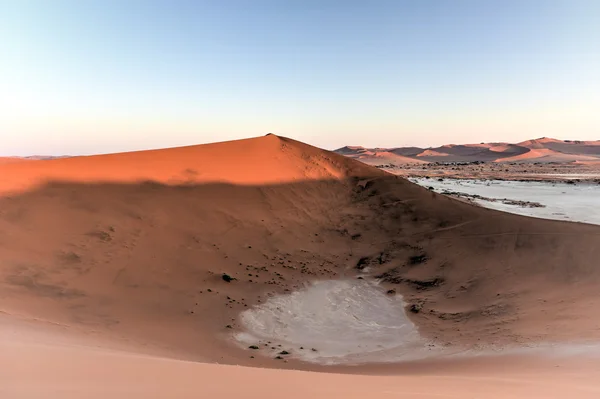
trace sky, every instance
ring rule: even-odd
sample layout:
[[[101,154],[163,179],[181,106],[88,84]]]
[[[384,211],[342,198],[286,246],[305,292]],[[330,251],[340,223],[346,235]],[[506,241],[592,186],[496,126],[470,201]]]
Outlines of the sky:
[[[516,142],[541,136],[585,140],[600,139],[600,1],[592,0],[345,0],[229,0],[197,1],[107,0],[0,0],[0,155],[80,155],[179,146],[257,136],[272,132],[328,149],[351,145],[374,147],[425,146],[490,141]]]

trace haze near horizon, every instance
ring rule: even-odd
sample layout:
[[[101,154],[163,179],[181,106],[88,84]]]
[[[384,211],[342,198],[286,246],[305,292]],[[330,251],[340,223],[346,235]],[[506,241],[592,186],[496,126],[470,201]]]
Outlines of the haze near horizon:
[[[600,95],[600,4],[594,1],[414,2],[404,1],[346,2],[324,1],[234,1],[221,2],[203,1],[105,2],[43,1],[3,2],[0,11],[5,17],[0,33],[9,39],[0,44],[0,108],[0,155],[81,155],[180,146],[263,135],[270,131],[331,150],[349,144],[368,147],[433,146],[450,143],[515,142],[544,136],[566,139],[592,140],[598,138]]]

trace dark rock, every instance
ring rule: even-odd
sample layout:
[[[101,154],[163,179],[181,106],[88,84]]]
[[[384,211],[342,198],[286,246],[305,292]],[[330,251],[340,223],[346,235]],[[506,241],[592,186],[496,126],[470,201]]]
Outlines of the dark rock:
[[[410,306],[409,309],[412,313],[419,313],[422,308],[423,307],[419,304],[414,304]]]
[[[399,275],[399,271],[398,268],[393,268],[381,274],[375,276],[375,278],[380,279],[381,279],[385,282],[391,283],[394,284],[399,284],[403,282],[405,280]]]
[[[249,346],[249,349],[257,350],[260,348],[256,345],[253,345]]]
[[[224,281],[229,283],[230,282],[236,279],[232,277],[225,273],[223,273],[222,278]]]
[[[359,270],[363,270],[369,263],[370,258],[368,257],[363,257],[359,259],[359,260],[355,267],[355,268]]]
[[[409,259],[409,263],[412,265],[423,263],[428,259],[426,255],[424,254],[419,254],[421,255],[411,256]]]
[[[435,287],[437,287],[444,283],[444,279],[442,278],[433,278],[435,279],[427,280],[416,280],[406,279],[405,281],[410,284],[414,286],[418,289],[425,289]]]

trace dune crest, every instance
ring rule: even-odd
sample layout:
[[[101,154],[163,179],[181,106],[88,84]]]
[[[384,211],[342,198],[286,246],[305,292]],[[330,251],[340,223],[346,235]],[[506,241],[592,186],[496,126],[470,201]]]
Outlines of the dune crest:
[[[304,180],[329,179],[337,179],[359,174],[378,174],[363,165],[333,153],[325,153],[317,149],[287,138],[270,134],[262,137],[219,143],[167,149],[37,161],[33,162],[0,165],[0,192],[11,192],[25,190],[53,181],[80,183],[131,183],[149,181],[170,185],[218,182],[237,184],[272,184]]]

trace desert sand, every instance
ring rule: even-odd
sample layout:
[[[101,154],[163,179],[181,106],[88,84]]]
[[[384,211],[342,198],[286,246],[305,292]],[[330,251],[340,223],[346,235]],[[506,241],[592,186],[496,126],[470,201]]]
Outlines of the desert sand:
[[[51,344],[39,337],[35,339],[21,332],[17,337],[11,337],[9,342],[2,333],[0,366],[0,394],[4,398],[48,398],[77,399],[83,397],[93,399],[118,398],[194,398],[203,397],[226,398],[393,398],[491,398],[597,398],[600,391],[597,382],[600,372],[589,359],[579,359],[575,362],[565,359],[550,358],[542,362],[516,358],[509,358],[491,362],[479,361],[465,363],[455,362],[451,365],[435,364],[424,367],[408,368],[394,374],[370,372],[365,375],[293,371],[198,363],[110,350],[98,347],[56,344],[60,339],[45,331],[45,337]]]
[[[3,397],[110,398],[117,397],[362,397],[599,397],[597,343],[600,336],[599,290],[600,226],[528,218],[477,207],[436,194],[403,179],[344,156],[322,150],[282,137],[271,135],[253,139],[164,150],[0,164],[0,393]],[[402,296],[409,311],[405,312],[424,339],[464,355],[399,363],[326,366],[299,361],[294,352],[279,360],[263,349],[253,350],[238,346],[231,336],[243,330],[238,314],[276,295],[286,295],[315,280],[358,279],[381,282],[381,288]]]

